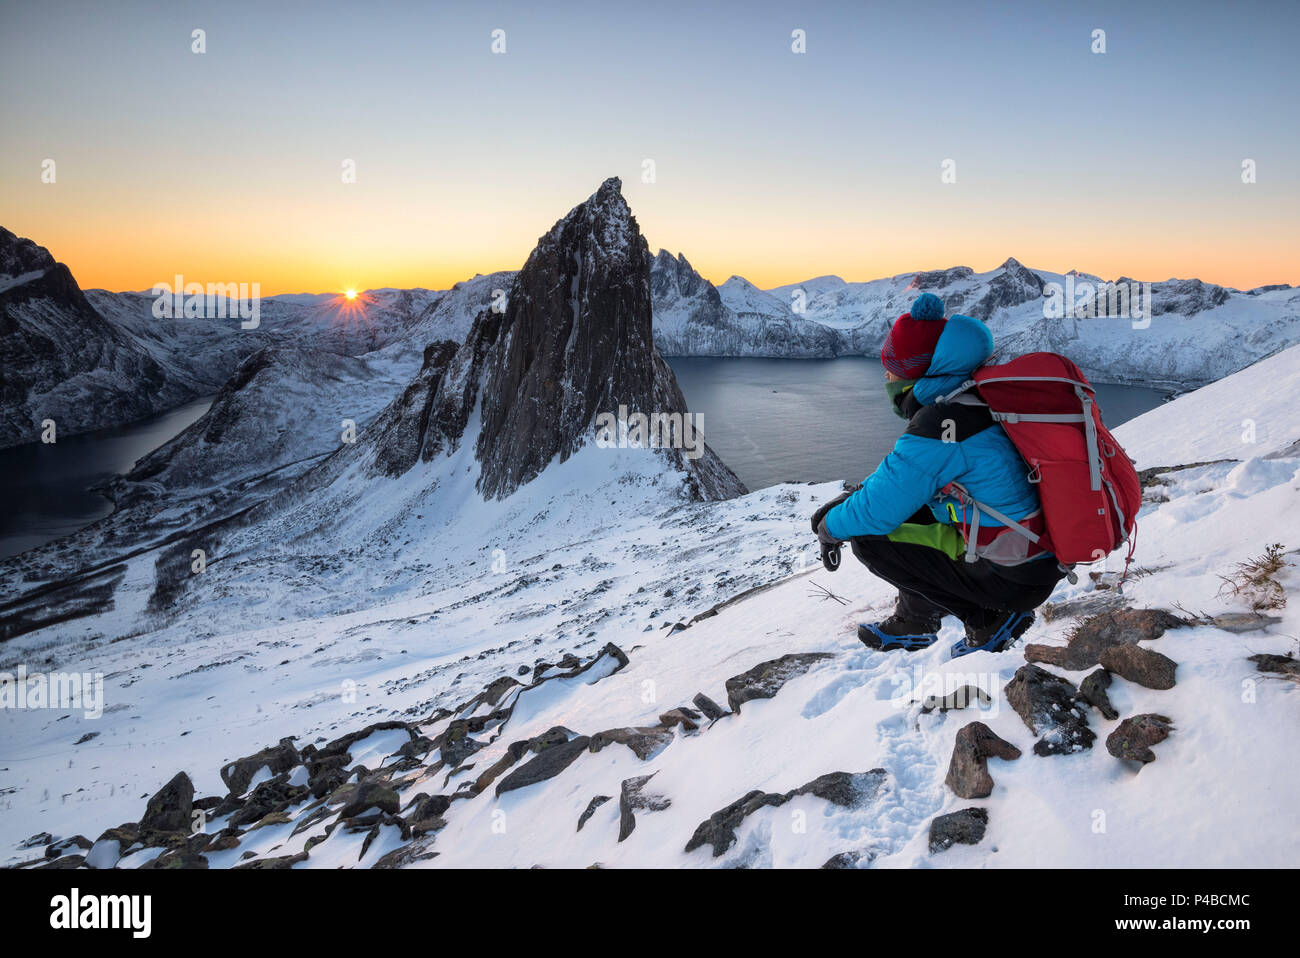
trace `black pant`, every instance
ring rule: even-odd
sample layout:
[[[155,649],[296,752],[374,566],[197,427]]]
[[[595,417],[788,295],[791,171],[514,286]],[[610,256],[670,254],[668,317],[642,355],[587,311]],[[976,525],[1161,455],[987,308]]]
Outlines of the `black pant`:
[[[942,551],[926,545],[893,541],[884,536],[867,536],[850,539],[853,553],[871,572],[900,589],[895,613],[908,620],[927,621],[950,613],[975,630],[990,625],[998,615],[1010,611],[1029,611],[1044,603],[1065,573],[1051,556],[1014,566],[1001,566],[982,559],[970,564],[963,557],[955,560]],[[922,524],[935,521],[927,508],[907,521]]]

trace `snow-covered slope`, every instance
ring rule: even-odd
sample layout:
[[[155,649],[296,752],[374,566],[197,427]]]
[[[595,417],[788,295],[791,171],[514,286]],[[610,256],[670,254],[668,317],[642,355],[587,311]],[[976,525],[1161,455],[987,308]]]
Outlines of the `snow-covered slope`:
[[[1295,678],[1300,615],[1294,602],[1258,617],[1220,579],[1273,543],[1300,544],[1300,459],[1281,426],[1263,443],[1205,445],[1198,429],[1286,415],[1300,354],[1295,348],[1132,421],[1119,432],[1142,462],[1172,468],[1150,479],[1134,573],[1118,592],[1113,573],[1060,585],[1020,649],[946,660],[960,627],[949,619],[936,648],[908,656],[864,650],[853,626],[891,608],[891,590],[850,561],[834,576],[813,565],[806,517],[834,486],[783,486],[719,503],[665,498],[663,464],[642,451],[584,448],[502,501],[476,498],[472,443],[464,442],[441,464],[435,492],[419,467],[389,481],[382,499],[355,501],[330,529],[310,533],[292,510],[213,545],[214,561],[165,620],[145,610],[156,583],[151,554],[128,560],[109,612],[16,637],[0,647],[0,669],[24,662],[105,674],[105,716],[92,720],[73,710],[4,710],[1,839],[10,862],[39,859],[50,840],[87,836],[62,847],[59,865],[223,867],[690,866],[980,867],[1291,866],[1300,852],[1292,742],[1300,693]],[[156,830],[161,814],[206,809],[205,830],[191,837]],[[989,696],[965,709],[925,709],[923,700],[972,685]],[[1292,551],[1276,577],[1288,593],[1300,586]],[[978,797],[983,753],[1020,757],[987,759],[988,795]],[[143,798],[170,783],[143,821]],[[948,776],[959,743],[969,761]],[[1093,703],[1062,700],[1079,685]],[[1099,681],[1098,656],[1109,664],[1109,688]]]

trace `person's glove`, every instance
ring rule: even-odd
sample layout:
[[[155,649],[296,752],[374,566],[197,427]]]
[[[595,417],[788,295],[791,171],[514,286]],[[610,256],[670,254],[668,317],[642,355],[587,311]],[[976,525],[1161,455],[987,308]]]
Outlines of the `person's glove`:
[[[831,572],[837,571],[840,564],[840,541],[829,534],[825,525],[825,516],[831,509],[847,500],[853,493],[845,492],[836,498],[820,506],[813,515],[811,521],[812,528],[818,539],[819,545],[819,556],[825,569]]]
[[[853,494],[850,492],[845,492],[836,498],[820,506],[813,515],[811,519],[811,526],[813,531],[820,539],[821,535],[819,529],[826,515],[831,509],[847,500]]]
[[[817,536],[819,544],[819,556],[825,569],[831,572],[836,571],[840,564],[840,540],[830,534],[826,528],[825,520],[823,518],[817,527]]]

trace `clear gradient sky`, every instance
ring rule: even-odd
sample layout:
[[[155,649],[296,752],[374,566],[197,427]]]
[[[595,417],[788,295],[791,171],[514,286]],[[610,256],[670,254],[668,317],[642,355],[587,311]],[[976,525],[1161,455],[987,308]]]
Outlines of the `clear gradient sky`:
[[[713,282],[740,273],[764,288],[834,272],[850,281],[959,264],[988,270],[1012,255],[1033,267],[1152,279],[1193,276],[1242,288],[1300,279],[1300,2],[933,3],[413,2],[0,2],[0,224],[51,249],[85,288],[143,289],[182,272],[187,280],[260,282],[263,294],[388,286],[444,288],[475,273],[520,266],[540,234],[609,175],[617,175],[652,249],[682,251]],[[505,29],[507,53],[491,53],[491,30]],[[806,30],[807,53],[791,53],[792,29]],[[205,29],[207,53],[191,53],[192,29]],[[1241,162],[1256,160],[1258,182],[1241,183]],[[57,183],[40,182],[44,159],[57,161]],[[1106,54],[1091,53],[1093,29],[1106,30]],[[941,183],[940,163],[955,160],[957,183]],[[356,160],[357,183],[341,183],[341,163]],[[645,158],[656,162],[656,183],[640,181]]]

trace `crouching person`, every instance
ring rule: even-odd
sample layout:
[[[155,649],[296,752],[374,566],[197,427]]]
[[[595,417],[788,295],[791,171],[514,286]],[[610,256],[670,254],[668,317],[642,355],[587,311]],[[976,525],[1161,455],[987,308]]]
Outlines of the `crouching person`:
[[[974,523],[971,499],[1039,534],[1043,529],[1039,497],[1028,479],[1026,466],[1004,431],[973,393],[963,393],[947,400],[993,352],[993,336],[983,322],[956,313],[945,321],[943,302],[926,292],[894,324],[880,353],[891,403],[908,425],[892,451],[856,491],[824,504],[811,520],[824,551],[845,542],[873,574],[899,589],[894,613],[882,621],[858,626],[859,639],[873,649],[919,650],[934,644],[944,615],[954,615],[965,624],[965,637],[952,647],[954,657],[978,650],[1002,651],[1034,622],[1034,609],[1046,600],[1066,571],[1051,552],[1044,551],[997,519],[982,513]],[[968,556],[968,537],[976,537]]]

